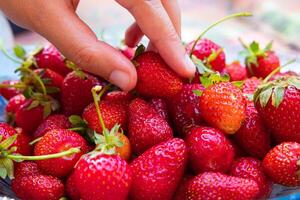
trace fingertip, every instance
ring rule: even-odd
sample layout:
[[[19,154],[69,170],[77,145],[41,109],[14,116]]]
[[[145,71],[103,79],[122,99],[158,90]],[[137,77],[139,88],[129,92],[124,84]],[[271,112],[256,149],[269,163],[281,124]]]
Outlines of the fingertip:
[[[143,36],[143,34],[141,30],[137,24],[135,23],[133,23],[127,30],[125,34],[125,44],[129,47],[135,47],[141,39]]]

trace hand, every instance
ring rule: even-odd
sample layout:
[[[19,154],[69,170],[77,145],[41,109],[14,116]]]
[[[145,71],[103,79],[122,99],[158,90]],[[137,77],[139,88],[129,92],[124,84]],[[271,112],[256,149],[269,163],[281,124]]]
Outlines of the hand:
[[[92,31],[75,13],[79,0],[53,0],[49,1],[39,0],[0,0],[0,7],[6,14],[9,18],[19,25],[31,30],[37,32],[43,36],[56,46],[64,55],[85,70],[98,75],[106,79],[124,90],[130,90],[135,87],[137,79],[136,70],[132,63],[123,55],[118,50],[103,42],[98,40],[96,36]],[[195,67],[191,61],[186,55],[185,50],[181,43],[180,36],[180,11],[176,0],[115,0],[121,5],[129,11],[137,21],[127,31],[125,40],[127,45],[132,47],[136,45],[144,34],[150,39],[151,43],[148,47],[152,50],[157,50],[170,67],[180,75],[184,77],[189,77],[194,75]]]

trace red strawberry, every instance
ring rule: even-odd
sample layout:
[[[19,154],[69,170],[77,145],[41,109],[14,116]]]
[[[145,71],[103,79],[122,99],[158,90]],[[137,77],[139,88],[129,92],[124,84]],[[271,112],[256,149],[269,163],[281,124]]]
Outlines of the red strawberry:
[[[256,181],[260,191],[257,197],[255,198],[260,199],[267,199],[270,195],[272,190],[272,186],[271,182],[267,180],[267,178],[264,173],[263,170],[261,161],[258,160],[254,158],[247,157],[243,157],[234,162],[231,168],[230,175],[238,177],[247,179],[251,179],[255,181]]]
[[[245,118],[246,102],[239,88],[238,88],[229,82],[222,82],[217,84],[216,84],[209,87],[204,91],[200,99],[200,108],[203,117],[208,123],[214,127],[219,129],[228,134],[232,134],[236,132],[241,126]]]
[[[7,100],[8,100],[13,97],[21,93],[20,91],[13,87],[5,88],[7,87],[3,88],[0,87],[0,95],[1,95]],[[19,81],[17,80],[6,80],[2,82],[1,82],[0,86],[1,84],[8,85],[15,85],[19,83]]]
[[[200,200],[198,199],[213,200],[217,199],[224,200],[252,200],[256,198],[259,192],[258,184],[254,180],[230,176],[221,173],[211,172],[207,172],[198,175],[189,182],[186,193],[187,199],[192,200]]]
[[[182,89],[183,83],[180,77],[172,71],[158,54],[153,52],[144,52],[136,58],[134,62],[136,63],[137,69],[137,75],[138,79],[136,87],[137,92],[143,96],[161,98],[169,98],[177,94]]]
[[[71,73],[71,69],[67,67],[66,63],[65,65],[65,60],[63,56],[61,54],[52,44],[49,45],[45,47],[40,51],[36,54],[34,56],[36,63],[39,68],[49,69],[54,71],[62,75],[62,76],[66,76],[70,71]]]
[[[14,128],[9,125],[5,123],[0,122],[0,136],[2,137],[0,141],[2,141],[16,134],[17,136],[17,140],[16,138],[15,142],[11,145],[17,147],[17,150],[14,152],[17,153],[25,155],[30,155],[31,151],[31,148],[28,143],[30,142],[30,138],[20,129],[15,130]]]
[[[179,183],[182,178],[184,172],[187,159],[187,151],[185,143],[182,139],[175,138],[168,141],[159,144],[151,148],[145,152],[133,161],[130,166],[133,176],[132,186],[130,192],[130,196],[132,200],[146,199],[165,200],[172,199],[174,193]]]
[[[118,102],[102,100],[103,101],[100,101],[99,105],[104,123],[106,128],[109,130],[111,129],[117,124],[121,125],[122,129],[125,130],[127,129],[127,105]],[[89,104],[84,110],[83,114],[83,118],[87,123],[89,128],[96,131],[98,133],[102,133],[103,130],[101,124],[99,123],[99,119],[97,114],[96,107],[94,103]]]
[[[296,72],[292,71],[288,71],[286,72],[280,72],[274,75],[270,78],[271,81],[279,79],[283,77],[298,76],[298,74]]]
[[[75,177],[73,172],[68,178],[65,185],[66,189],[67,196],[71,198],[73,200],[80,200],[80,195],[78,189],[76,188]]]
[[[104,97],[103,95],[103,100],[109,101],[120,102],[120,103],[123,102],[129,103],[133,98],[132,94],[128,92],[122,91],[110,91],[112,92],[108,92]]]
[[[129,139],[134,153],[138,154],[142,153],[149,148],[161,142],[169,140],[173,137],[173,132],[171,128],[165,119],[161,117],[155,109],[151,107],[148,103],[141,99],[137,98],[130,103],[129,108],[129,122],[128,127]]]
[[[242,87],[242,91],[244,95],[245,96],[247,97],[249,95],[253,95],[260,84],[261,84],[262,80],[255,77],[250,77],[252,78],[247,78],[244,82],[243,86]]]
[[[49,69],[37,69],[33,71],[36,73],[37,73],[44,82],[45,86],[55,87],[59,89],[61,89],[62,84],[64,79],[64,77],[56,72]],[[51,92],[49,88],[49,93]]]
[[[186,195],[186,191],[189,183],[192,179],[192,176],[186,175],[181,181],[181,182],[179,186],[176,191],[176,192],[173,197],[174,200],[185,200],[187,199]]]
[[[61,198],[64,194],[64,186],[62,182],[58,178],[50,176],[42,175],[35,175],[31,176],[26,176],[15,179],[12,182],[12,190],[16,193],[17,197],[23,200],[56,200]]]
[[[276,183],[281,184],[287,186],[300,186],[299,169],[300,148],[300,144],[295,142],[285,142],[276,146],[272,149],[269,152],[265,157],[263,161],[263,167],[266,174]]]
[[[34,151],[34,155],[37,156],[57,153],[65,151],[73,147],[78,147],[81,151],[78,153],[67,156],[61,157],[59,158],[36,161],[40,169],[47,174],[59,177],[64,177],[68,175],[72,170],[74,166],[81,156],[87,152],[88,147],[86,142],[80,135],[75,132],[69,130],[59,129],[55,129],[46,133],[41,139],[35,146]]]
[[[221,47],[212,41],[208,39],[202,39],[198,41],[192,54],[202,61],[205,65],[216,71],[222,72],[225,67],[225,54]],[[187,45],[187,52],[190,52],[192,47],[194,43],[194,41],[193,41]]]
[[[71,73],[70,73],[65,77],[61,90],[61,101],[64,113],[68,116],[71,115],[81,115],[85,107],[90,104],[93,100],[91,90],[95,85],[101,85],[101,82],[94,76],[84,72],[75,71]]]
[[[23,94],[19,94],[15,96],[11,98],[10,98],[7,104],[5,110],[6,108],[6,113],[9,114],[10,114],[14,115],[20,107],[26,100]]]
[[[14,169],[14,174],[15,178],[17,178],[29,176],[38,175],[42,174],[42,173],[39,169],[36,163],[31,161],[24,161],[26,162],[21,162],[17,164],[15,170]]]
[[[162,99],[158,98],[154,98],[150,100],[149,103],[159,114],[159,115],[167,121],[169,122],[169,118],[168,113],[167,106],[166,102]]]
[[[234,157],[234,151],[233,147],[230,142],[225,136],[222,132],[216,129],[208,127],[201,127],[197,128],[193,128],[189,134],[186,139],[186,143],[188,147],[190,165],[196,174],[207,171],[224,172],[228,171],[233,161]]]
[[[70,126],[72,126],[67,117],[61,114],[55,114],[49,116],[45,119],[43,121],[38,127],[34,133],[34,137],[36,138],[40,137],[44,135],[48,132],[55,129],[67,129],[72,127]]]
[[[265,84],[261,85],[261,86],[254,95],[255,105],[260,115],[268,127],[271,131],[277,142],[290,141],[300,142],[300,81],[300,77],[289,77],[281,79]]]
[[[226,66],[225,71],[229,74],[231,82],[232,81],[241,81],[246,79],[247,77],[247,71],[245,67],[241,65],[242,64],[238,61],[235,61],[230,64]]]
[[[254,41],[248,46],[244,45],[246,49],[245,52],[247,55],[245,60],[246,64],[247,70],[249,77],[254,76],[264,78],[269,75],[269,74],[280,66],[280,62],[278,57],[272,50],[271,52],[272,44],[273,43],[269,43],[264,49],[260,49],[259,45],[258,43]]]
[[[99,153],[95,152],[94,154],[87,154],[80,159],[75,167],[73,176],[75,182],[75,186],[80,195],[80,199],[87,200],[93,199],[94,200],[105,200],[103,199],[112,200],[127,199],[127,198],[131,184],[131,172],[129,167],[126,161],[122,159],[117,155],[107,155],[103,153]]]
[[[248,103],[246,110],[246,118],[241,128],[237,131],[235,135],[235,139],[237,142],[249,155],[262,159],[270,149],[271,147],[271,138],[269,133],[265,128],[263,122],[260,117],[256,109],[255,108],[253,103]]]
[[[171,111],[173,119],[173,122],[176,127],[177,131],[184,137],[185,137],[191,128],[197,125],[199,125],[203,124],[203,120],[202,113],[200,109],[200,97],[194,93],[196,92],[194,91],[200,92],[204,91],[204,87],[200,84],[185,84],[181,92],[174,99],[171,105]]]

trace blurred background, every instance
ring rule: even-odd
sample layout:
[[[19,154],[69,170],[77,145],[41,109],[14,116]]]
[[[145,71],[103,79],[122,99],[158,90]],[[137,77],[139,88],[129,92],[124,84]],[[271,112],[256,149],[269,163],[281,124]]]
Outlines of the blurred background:
[[[240,37],[249,42],[253,40],[257,40],[264,45],[274,39],[274,48],[282,58],[283,61],[287,59],[297,58],[300,50],[300,20],[298,20],[300,16],[300,0],[239,0],[179,0],[182,11],[182,24],[183,40],[187,42],[193,40],[201,31],[205,27],[216,20],[226,15],[236,12],[245,11],[249,11],[253,13],[254,17],[245,19],[245,18],[225,22],[209,32],[204,36],[212,39],[224,47],[227,54],[227,61],[237,59],[237,53],[242,49],[237,39]],[[124,36],[124,32],[129,25],[133,22],[133,18],[126,11],[115,2],[110,0],[91,0],[87,1],[81,1],[78,10],[79,15],[95,32],[98,36],[103,35],[104,40],[113,45],[119,45]],[[5,42],[5,46],[9,48],[15,43],[29,46],[42,44],[46,42],[45,39],[34,33],[23,30],[10,23],[10,26],[2,15],[0,18],[0,38]]]

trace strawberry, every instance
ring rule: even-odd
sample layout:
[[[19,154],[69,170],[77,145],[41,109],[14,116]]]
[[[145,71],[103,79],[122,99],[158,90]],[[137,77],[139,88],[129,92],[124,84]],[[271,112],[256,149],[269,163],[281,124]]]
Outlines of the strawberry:
[[[192,200],[197,200],[201,199],[212,200],[218,199],[223,200],[251,200],[256,198],[259,192],[259,189],[257,184],[254,180],[241,178],[227,175],[217,172],[207,172],[198,175],[192,179],[189,183],[187,187],[186,192],[187,199]]]
[[[80,200],[80,196],[79,192],[76,187],[75,182],[75,177],[73,172],[68,178],[65,185],[66,189],[67,196],[71,199],[74,200]]]
[[[64,186],[62,182],[58,178],[50,176],[42,175],[35,175],[31,176],[26,176],[15,179],[12,182],[12,190],[16,193],[17,197],[23,200],[56,200],[61,198],[64,194]]]
[[[260,115],[272,133],[277,142],[290,141],[300,142],[300,112],[298,112],[300,109],[300,77],[287,77],[282,79],[277,80],[261,85],[254,95],[255,105]]]
[[[57,93],[61,88],[64,78],[63,76],[56,72],[49,69],[38,69],[34,70],[35,73],[40,76],[40,77],[44,82],[45,86],[49,87],[48,88],[49,93]],[[54,88],[59,89],[59,90],[54,90]],[[54,91],[51,91],[52,90]]]
[[[46,133],[38,142],[35,146],[34,151],[34,156],[38,156],[57,153],[62,152],[71,148],[72,147],[77,147],[81,149],[81,151],[75,154],[58,158],[52,159],[42,160],[36,161],[40,169],[47,174],[59,177],[64,177],[68,175],[72,170],[74,166],[81,156],[86,153],[88,148],[86,142],[80,135],[75,132],[69,130],[59,129],[55,129]]]
[[[261,84],[262,80],[255,77],[253,77],[249,78],[245,79],[245,80],[242,86],[242,90],[243,94],[246,98],[248,100],[250,99],[248,98],[247,97],[251,96],[250,101],[251,102],[253,101],[253,97],[252,97],[259,85]]]
[[[239,61],[235,61],[230,64],[226,65],[225,71],[229,74],[231,82],[232,81],[241,81],[246,79],[247,77],[247,71],[245,67],[243,66],[242,65]]]
[[[65,59],[61,54],[54,46],[50,44],[42,49],[37,53],[34,55],[35,61],[38,67],[40,68],[47,69],[47,68],[56,72],[62,75],[62,76],[66,76],[70,71],[71,73],[71,69],[67,67],[66,62],[65,64]]]
[[[171,128],[165,119],[161,117],[157,111],[146,102],[144,100],[137,98],[132,101],[129,106],[129,122],[128,127],[129,139],[134,153],[138,154],[142,153],[149,148],[161,142],[169,140],[173,137],[173,132]]]
[[[270,181],[269,181],[264,173],[261,161],[258,160],[254,158],[247,157],[243,157],[235,161],[232,166],[230,172],[231,175],[234,176],[247,179],[251,179],[255,181],[256,181],[257,184],[259,189],[259,193],[257,197],[255,198],[260,199],[266,199],[270,196],[272,189],[272,185]]]
[[[98,152],[93,152],[95,153],[85,155],[80,159],[75,167],[73,176],[75,184],[75,189],[80,193],[80,199],[87,200],[91,199],[96,200],[100,200],[107,199],[112,200],[127,199],[127,198],[131,184],[131,172],[129,167],[125,160],[121,159],[118,155],[107,155],[106,153]]]
[[[61,114],[55,114],[49,116],[45,119],[42,122],[38,127],[34,133],[34,137],[36,138],[40,137],[44,135],[48,132],[55,129],[67,129],[72,127],[70,126],[72,126],[67,117]]]
[[[165,200],[172,199],[174,193],[179,183],[183,176],[187,159],[187,148],[183,140],[178,138],[174,138],[165,142],[163,142],[149,149],[133,161],[130,165],[132,171],[133,177],[132,186],[130,192],[130,196],[132,200],[146,199]]]
[[[167,106],[166,102],[163,99],[159,98],[154,98],[150,100],[149,103],[159,114],[159,115],[167,121],[169,122],[169,119]]]
[[[194,92],[200,92],[204,91],[204,87],[200,84],[185,84],[183,87],[182,91],[174,98],[172,103],[171,104],[171,111],[173,119],[173,122],[176,127],[177,131],[184,137],[186,136],[190,129],[196,125],[200,125],[203,124],[203,120],[202,113],[200,109],[200,97]]]
[[[197,42],[197,43],[192,53],[195,56],[203,62],[203,64],[212,69],[216,71],[222,72],[225,67],[225,54],[223,50],[219,45],[208,39],[202,39]],[[192,42],[188,44],[186,48],[188,52],[192,51],[192,46],[194,45],[194,41],[192,41]]]
[[[185,175],[183,179],[181,181],[179,186],[176,191],[176,192],[173,197],[174,200],[185,200],[187,199],[186,195],[186,191],[190,181],[192,180],[192,176],[188,175]]]
[[[61,92],[61,103],[63,108],[64,114],[68,116],[71,115],[81,115],[85,107],[89,105],[93,100],[91,92],[92,87],[96,85],[101,85],[101,83],[98,79],[98,78],[85,72],[79,71],[75,71],[70,73],[65,77],[65,78],[62,85]]]
[[[21,162],[17,164],[15,169],[14,171],[14,175],[17,179],[21,177],[31,176],[38,175],[42,174],[42,173],[35,162],[29,161],[24,161],[26,162]]]
[[[121,49],[120,50],[122,53],[124,55],[129,59],[131,60],[131,58],[132,60],[135,54],[135,50],[136,49],[132,48],[126,46]]]
[[[103,120],[105,124],[106,128],[110,130],[112,128],[117,124],[121,125],[122,129],[125,130],[127,129],[127,106],[123,103],[103,100],[98,103],[100,108]],[[83,119],[86,121],[89,128],[96,131],[98,133],[102,133],[103,130],[101,124],[99,123],[99,119],[97,115],[96,107],[94,103],[92,103],[86,107],[83,112]]]
[[[128,92],[122,91],[110,91],[112,92],[108,92],[107,94],[103,96],[103,100],[109,101],[120,102],[120,103],[124,102],[129,103],[133,98],[132,94]]]
[[[222,132],[214,128],[206,127],[200,127],[198,128],[193,128],[189,134],[186,139],[186,143],[188,147],[190,165],[196,174],[207,171],[224,172],[228,171],[233,161],[234,157],[234,150],[229,140],[225,136]]]
[[[264,49],[260,49],[260,47],[258,43],[254,41],[248,47],[246,44],[242,44],[245,48],[246,59],[245,60],[246,65],[248,74],[249,77],[254,76],[264,78],[268,76],[269,74],[280,66],[280,61],[277,55],[271,50],[272,48],[272,42],[267,45]]]
[[[214,127],[219,129],[228,134],[232,134],[236,132],[241,126],[245,118],[246,102],[239,88],[238,88],[229,82],[222,82],[211,86],[206,89],[203,93],[200,99],[200,108],[202,115],[206,122],[207,122]]]
[[[20,82],[17,80],[6,80],[2,82],[1,81],[0,88],[0,95],[1,95],[7,100],[8,100],[13,97],[21,93],[19,90],[13,87],[1,87],[2,83],[4,85],[10,85],[12,86],[17,84]]]
[[[23,94],[19,94],[15,96],[11,98],[10,98],[7,104],[5,110],[6,108],[6,113],[9,114],[7,113],[11,114],[15,114],[20,107],[25,101],[25,98]]]
[[[283,77],[298,76],[298,74],[296,72],[292,71],[287,71],[285,72],[279,72],[274,75],[270,78],[271,81],[279,79]]]
[[[256,157],[260,159],[264,158],[264,157],[271,148],[271,138],[269,133],[265,128],[263,122],[260,117],[256,109],[255,108],[253,103],[248,103],[246,110],[246,118],[243,124],[239,130],[238,130],[234,136],[237,143],[250,155],[254,157]]]
[[[300,144],[295,142],[284,142],[271,149],[265,157],[263,161],[263,167],[266,174],[276,183],[281,184],[287,186],[300,186],[299,169],[300,148]]]
[[[177,94],[182,89],[183,83],[180,77],[176,74],[170,68],[163,60],[160,55],[154,52],[144,52],[135,58],[134,62],[137,68],[137,76],[138,78],[136,88],[137,91],[140,95],[148,97],[165,98],[170,98]]]

